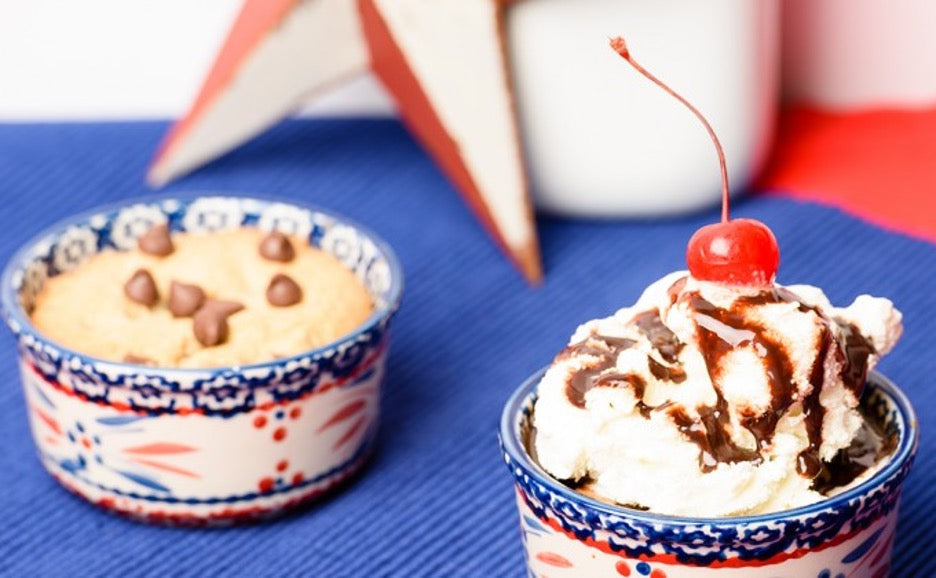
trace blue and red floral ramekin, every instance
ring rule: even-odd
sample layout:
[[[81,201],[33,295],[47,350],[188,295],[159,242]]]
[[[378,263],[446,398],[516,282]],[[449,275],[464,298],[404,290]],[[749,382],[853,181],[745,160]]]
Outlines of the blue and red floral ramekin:
[[[388,326],[401,300],[402,272],[390,248],[366,229],[345,219],[312,208],[258,198],[201,195],[159,199],[100,209],[62,222],[25,245],[4,269],[0,290],[4,316],[16,339],[29,420],[39,455],[45,468],[65,487],[96,505],[138,519],[171,524],[216,525],[268,517],[309,501],[341,483],[360,468],[369,455],[375,439],[389,343]],[[203,369],[177,369],[113,362],[87,356],[49,341],[32,326],[29,315],[46,280],[80,265],[89,256],[105,249],[128,250],[136,246],[137,238],[157,223],[167,223],[172,231],[204,232],[252,226],[299,236],[334,256],[355,273],[374,301],[374,312],[364,324],[337,341],[298,355],[249,365]]]
[[[512,396],[501,415],[500,436],[504,459],[514,479],[529,576],[538,578],[589,577],[703,578],[716,575],[754,578],[887,578],[894,539],[901,485],[910,470],[918,443],[918,421],[908,400],[895,385],[878,373],[871,373],[862,401],[865,414],[880,419],[888,435],[896,438],[896,448],[887,465],[862,484],[813,505],[765,515],[718,518],[691,518],[659,515],[645,511],[613,506],[582,495],[550,477],[531,457],[526,444],[536,392],[545,369],[531,377]]]

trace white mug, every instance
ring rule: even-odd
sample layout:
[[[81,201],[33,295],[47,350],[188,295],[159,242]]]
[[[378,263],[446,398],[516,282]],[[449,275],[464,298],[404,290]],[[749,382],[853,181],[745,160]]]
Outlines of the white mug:
[[[535,202],[542,211],[575,216],[606,217],[663,215],[684,212],[715,204],[720,196],[720,176],[715,149],[702,125],[679,103],[637,73],[608,46],[608,38],[624,35],[634,58],[695,105],[711,122],[725,149],[731,183],[738,192],[748,184],[766,157],[774,126],[779,76],[779,7],[776,0],[539,0],[514,4],[508,11],[506,25],[517,103]]]

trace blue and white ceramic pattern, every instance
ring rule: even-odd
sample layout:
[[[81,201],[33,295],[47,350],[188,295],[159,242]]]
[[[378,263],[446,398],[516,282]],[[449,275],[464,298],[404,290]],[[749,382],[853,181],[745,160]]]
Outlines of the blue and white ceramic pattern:
[[[23,247],[7,266],[0,281],[3,314],[16,339],[31,427],[43,463],[53,476],[73,492],[108,509],[140,519],[181,524],[220,524],[269,516],[318,496],[355,472],[367,458],[376,434],[382,384],[385,378],[389,323],[400,302],[403,275],[391,250],[368,230],[334,215],[288,203],[238,197],[198,196],[154,200],[95,211],[59,224]],[[375,313],[354,332],[335,342],[303,354],[264,363],[208,369],[167,369],[107,361],[83,355],[53,343],[37,332],[28,318],[45,280],[77,266],[94,253],[106,249],[127,250],[135,246],[137,237],[157,223],[167,223],[173,231],[203,232],[242,227],[273,229],[307,238],[310,243],[338,257],[363,283],[375,302]]]
[[[886,578],[897,524],[897,510],[901,485],[910,470],[918,442],[917,420],[907,399],[896,386],[879,374],[872,372],[862,402],[871,415],[880,416],[889,433],[896,436],[897,446],[890,463],[863,484],[816,504],[773,514],[711,519],[664,516],[638,510],[612,506],[581,495],[548,476],[527,453],[524,438],[530,426],[530,418],[542,370],[521,386],[508,402],[501,417],[500,438],[506,464],[514,478],[530,577],[592,577],[648,576],[652,578],[706,577],[712,575],[775,578]]]

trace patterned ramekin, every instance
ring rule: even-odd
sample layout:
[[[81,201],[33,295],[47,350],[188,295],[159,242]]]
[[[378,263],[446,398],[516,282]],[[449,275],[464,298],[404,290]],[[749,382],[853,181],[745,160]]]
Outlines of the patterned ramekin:
[[[666,516],[608,505],[577,493],[548,476],[528,455],[522,437],[527,428],[542,371],[525,382],[509,400],[501,417],[500,438],[505,460],[515,480],[517,500],[530,577],[590,577],[704,578],[710,575],[775,578],[886,578],[897,524],[897,509],[902,482],[910,470],[918,442],[917,420],[907,399],[892,383],[878,373],[872,373],[862,402],[871,414],[882,417],[889,433],[897,436],[897,447],[890,463],[863,484],[816,504],[773,514],[724,518],[693,518]]]
[[[364,465],[375,439],[388,348],[388,326],[402,295],[402,272],[389,246],[361,227],[335,215],[288,203],[241,197],[190,196],[155,200],[97,210],[58,224],[24,246],[4,269],[0,288],[4,317],[16,338],[28,414],[41,462],[70,491],[104,508],[144,521],[191,525],[219,525],[268,517],[309,501],[339,484]],[[328,345],[294,356],[264,363],[207,369],[169,369],[106,361],[77,353],[46,339],[31,325],[28,314],[45,279],[76,267],[90,255],[107,248],[126,250],[135,246],[137,237],[155,224],[166,222],[173,231],[208,231],[244,227],[275,229],[309,239],[310,243],[334,255],[358,276],[376,303],[374,314],[352,333]]]

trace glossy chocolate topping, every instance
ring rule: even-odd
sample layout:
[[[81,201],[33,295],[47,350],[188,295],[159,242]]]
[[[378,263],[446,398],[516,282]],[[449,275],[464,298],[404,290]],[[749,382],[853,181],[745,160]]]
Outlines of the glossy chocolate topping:
[[[743,417],[740,423],[754,435],[758,448],[763,447],[771,441],[779,419],[794,401],[793,365],[786,349],[782,343],[770,337],[765,327],[750,318],[749,310],[753,307],[768,302],[760,297],[736,300],[731,309],[721,309],[708,302],[697,293],[689,293],[684,297],[693,311],[697,327],[699,346],[720,403],[722,396],[720,384],[722,377],[724,357],[736,348],[751,345],[758,354],[763,364],[771,395],[768,409],[760,415]],[[711,439],[724,439],[731,444],[731,437],[724,432],[709,431]],[[717,450],[714,455],[729,451]]]
[[[854,325],[839,321],[840,326],[843,337],[841,344],[844,351],[843,367],[841,377],[846,386],[858,396],[867,378],[868,366],[868,357],[876,352],[873,346],[857,329]]]
[[[820,396],[824,383],[825,361],[830,346],[833,341],[832,333],[826,325],[823,329],[820,339],[820,347],[811,369],[809,378],[812,389],[808,395],[803,399],[802,405],[809,446],[798,455],[796,466],[798,473],[809,478],[815,478],[824,467],[819,455],[819,451],[822,441],[821,431],[825,410],[820,401]]]
[[[840,450],[831,461],[822,463],[823,467],[813,481],[812,488],[822,494],[827,494],[832,490],[848,485],[870,468],[894,452],[897,445],[897,436],[893,434],[889,435],[883,431],[882,423],[865,414],[863,423],[849,447]]]
[[[587,360],[582,368],[570,375],[566,387],[566,394],[571,403],[580,408],[585,408],[585,394],[591,389],[596,386],[605,371],[615,367],[618,354],[636,344],[634,340],[597,335],[593,335],[580,342],[567,347],[557,355],[556,362],[573,357],[581,357],[586,356],[593,359]]]
[[[668,414],[683,434],[700,448],[699,464],[702,471],[707,472],[714,470],[720,462],[734,463],[744,461],[757,461],[761,459],[757,451],[740,447],[733,442],[728,431],[729,427],[729,415],[727,403],[720,395],[715,407],[703,406],[699,408],[699,420],[693,419],[680,407],[673,407]]]
[[[578,407],[585,407],[585,394],[594,387],[630,387],[638,401],[636,406],[643,416],[648,418],[651,411],[659,408],[645,404],[642,400],[646,386],[645,380],[636,374],[614,371],[619,353],[636,345],[635,340],[593,335],[583,341],[565,348],[557,357],[556,362],[572,357],[588,356],[592,358],[582,368],[570,374],[566,386],[567,398]],[[661,357],[674,366],[669,366],[659,362],[651,356],[647,356],[649,370],[657,379],[679,383],[685,381],[687,375],[678,364],[678,354],[684,345],[671,330],[662,323],[657,309],[637,314],[633,322],[647,338]]]
[[[648,339],[653,347],[659,352],[663,360],[669,363],[677,363],[679,354],[684,345],[672,331],[662,322],[658,309],[653,309],[638,314],[634,317],[633,322]]]
[[[797,458],[797,470],[801,475],[818,480],[836,479],[835,486],[842,485],[843,471],[857,471],[851,479],[865,469],[843,457],[839,459],[840,465],[823,463],[818,451],[822,443],[822,425],[825,411],[820,402],[820,394],[825,385],[825,361],[835,341],[831,325],[837,322],[845,338],[834,349],[843,365],[842,378],[846,386],[858,395],[867,377],[868,356],[874,352],[873,347],[853,326],[827,319],[817,308],[801,303],[791,291],[780,288],[737,299],[729,310],[716,307],[695,292],[684,296],[695,315],[699,345],[718,399],[716,408],[702,407],[698,408],[706,433],[703,440],[699,435],[689,437],[700,446],[700,451],[719,461],[737,461],[749,451],[735,445],[728,434],[729,422],[725,419],[712,419],[705,416],[720,414],[719,405],[727,409],[719,384],[723,369],[722,362],[724,356],[735,348],[750,345],[758,354],[763,364],[771,395],[767,410],[758,416],[741,417],[740,423],[755,437],[759,448],[769,443],[774,436],[779,419],[798,400],[792,379],[792,360],[783,343],[770,337],[762,325],[751,319],[750,308],[776,303],[796,303],[801,312],[815,314],[822,327],[819,344],[810,372],[811,391],[802,401],[809,446]],[[752,452],[748,459],[760,459],[756,452]],[[831,472],[829,468],[839,468],[840,472]],[[847,461],[847,467],[839,467]]]
[[[696,292],[685,292],[686,279],[682,277],[667,290],[672,305],[682,300],[690,310],[696,325],[697,342],[716,394],[715,405],[695,407],[697,417],[670,401],[653,408],[641,401],[647,385],[639,375],[620,371],[616,365],[619,353],[636,345],[635,340],[594,335],[564,349],[557,357],[556,362],[576,356],[583,365],[569,375],[566,384],[566,397],[577,407],[585,407],[585,394],[595,387],[628,387],[638,400],[637,408],[645,418],[653,411],[665,411],[685,436],[700,448],[699,463],[703,471],[712,471],[719,463],[756,462],[762,459],[758,450],[771,443],[780,419],[794,403],[801,402],[809,445],[796,459],[799,474],[814,480],[814,487],[821,491],[847,484],[877,460],[886,448],[869,448],[875,437],[869,434],[842,452],[830,463],[823,462],[819,455],[825,411],[820,401],[820,394],[825,385],[826,356],[837,355],[843,367],[841,377],[848,388],[859,395],[867,376],[868,357],[875,350],[855,327],[827,317],[818,308],[802,303],[795,294],[784,288],[773,288],[751,295],[737,298],[728,309],[717,307]],[[728,353],[742,346],[756,352],[763,365],[770,393],[767,409],[761,413],[741,416],[739,422],[756,440],[756,449],[738,445],[732,437],[729,408],[720,386]],[[793,379],[793,362],[785,344],[752,315],[752,309],[766,305],[793,303],[802,314],[814,314],[821,329],[820,338],[809,376],[811,392],[800,401]],[[685,344],[662,321],[659,310],[652,309],[636,314],[631,322],[649,341],[656,354],[647,356],[648,371],[658,380],[679,384],[688,378],[678,358]],[[834,324],[842,330],[834,332]]]
[[[688,276],[683,276],[678,279],[668,288],[667,292],[670,302],[670,306],[676,303],[680,295],[683,291],[688,280]]]
[[[657,379],[663,381],[670,381],[677,384],[684,382],[687,376],[684,370],[679,366],[668,366],[658,362],[652,356],[648,356],[648,368],[652,375]]]

